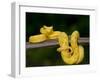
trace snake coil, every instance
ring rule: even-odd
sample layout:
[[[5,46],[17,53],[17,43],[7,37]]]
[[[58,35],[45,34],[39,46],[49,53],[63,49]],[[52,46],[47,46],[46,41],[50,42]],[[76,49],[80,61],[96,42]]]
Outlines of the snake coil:
[[[53,27],[51,26],[52,27],[48,27],[44,25],[41,29],[40,27],[40,33],[42,34],[34,35],[29,37],[29,42],[31,43],[35,43],[42,42],[49,39],[57,39],[60,47],[56,50],[59,52],[61,52],[61,56],[63,60],[66,64],[79,64],[81,61],[82,63],[82,61],[84,57],[84,50],[83,46],[79,45],[78,46],[79,32],[78,31],[74,31],[70,37],[70,44],[69,41],[68,36],[65,32],[57,31],[53,31]]]

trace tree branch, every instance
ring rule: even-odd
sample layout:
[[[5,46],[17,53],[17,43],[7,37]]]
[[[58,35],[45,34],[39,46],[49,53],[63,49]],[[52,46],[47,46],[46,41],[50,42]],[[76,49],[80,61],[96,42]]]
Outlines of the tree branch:
[[[46,47],[58,45],[58,41],[53,39],[54,40],[48,40],[43,42],[37,43],[31,43],[27,42],[26,45],[26,49],[33,48],[35,48]],[[87,37],[81,37],[78,41],[78,43],[83,45],[86,44],[84,45],[89,44],[89,38]]]

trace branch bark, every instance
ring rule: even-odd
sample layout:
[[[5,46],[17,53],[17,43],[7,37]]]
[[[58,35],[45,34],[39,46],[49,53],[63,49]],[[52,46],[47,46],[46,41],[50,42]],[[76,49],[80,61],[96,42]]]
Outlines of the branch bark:
[[[37,43],[32,43],[26,42],[26,49],[33,48],[35,48],[46,47],[58,45],[58,41],[53,39],[54,40],[48,40],[43,42]],[[78,43],[83,45],[86,44],[84,45],[89,44],[89,38],[87,37],[81,37],[78,41]]]

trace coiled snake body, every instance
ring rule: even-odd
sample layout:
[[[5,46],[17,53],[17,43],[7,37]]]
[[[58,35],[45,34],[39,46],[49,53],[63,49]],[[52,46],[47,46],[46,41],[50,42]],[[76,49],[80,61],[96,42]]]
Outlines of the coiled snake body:
[[[79,32],[78,31],[74,31],[70,37],[70,44],[69,41],[68,36],[65,32],[57,31],[53,31],[53,27],[52,26],[50,27],[44,26],[41,28],[40,29],[41,34],[37,35],[30,36],[29,38],[29,42],[32,43],[36,43],[44,41],[50,39],[57,39],[60,47],[56,50],[59,52],[61,52],[61,56],[63,60],[66,64],[77,64],[81,62],[82,62],[82,61],[84,57],[84,50],[83,46],[79,45],[78,46]]]

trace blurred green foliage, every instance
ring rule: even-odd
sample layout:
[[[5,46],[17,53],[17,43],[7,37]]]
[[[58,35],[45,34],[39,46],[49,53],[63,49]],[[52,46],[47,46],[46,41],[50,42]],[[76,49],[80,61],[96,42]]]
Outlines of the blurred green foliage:
[[[49,26],[53,26],[54,30],[57,31],[57,30],[59,31],[63,31],[67,33],[69,35],[71,35],[72,32],[76,30],[78,30],[80,32],[80,36],[83,37],[89,37],[89,15],[84,15],[64,14],[60,14],[38,13],[31,13],[27,12],[26,15],[26,42],[28,42],[29,38],[29,36],[33,35],[40,34],[40,28],[44,25]],[[65,64],[62,60],[60,55],[61,54],[56,51],[56,50],[58,46],[53,46],[49,47],[40,48],[32,49],[27,49],[26,52],[26,67],[43,66],[52,66],[61,65],[65,65]],[[89,64],[89,44],[88,44],[84,46],[85,50],[85,57],[81,64]]]

